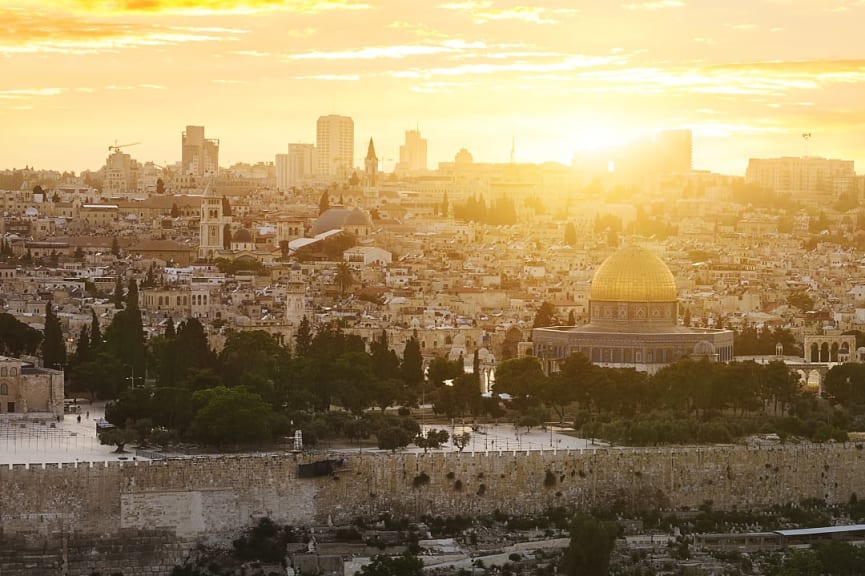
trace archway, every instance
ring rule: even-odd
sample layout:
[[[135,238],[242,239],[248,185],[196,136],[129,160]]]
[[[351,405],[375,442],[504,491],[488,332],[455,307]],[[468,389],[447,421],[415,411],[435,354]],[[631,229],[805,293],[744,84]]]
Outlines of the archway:
[[[850,345],[846,342],[842,342],[839,351],[838,361],[843,362],[847,362],[851,360],[850,349]]]

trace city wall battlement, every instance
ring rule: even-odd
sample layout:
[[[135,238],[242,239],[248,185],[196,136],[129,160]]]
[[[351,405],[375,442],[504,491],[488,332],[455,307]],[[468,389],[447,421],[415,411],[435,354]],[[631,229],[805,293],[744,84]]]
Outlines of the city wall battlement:
[[[846,502],[852,494],[865,495],[865,452],[859,444],[826,444],[750,448],[741,446],[472,453],[344,453],[332,472],[315,478],[300,478],[297,466],[324,459],[304,454],[279,454],[203,457],[152,461],[0,466],[0,554],[13,545],[72,551],[74,542],[117,537],[121,535],[161,533],[181,542],[228,541],[264,515],[281,524],[308,525],[349,522],[357,517],[374,518],[386,512],[394,516],[477,516],[499,510],[511,514],[531,514],[556,506],[587,509],[599,504],[621,501],[632,506],[659,509],[695,508],[710,499],[716,509],[760,508],[818,497],[830,503]],[[3,574],[29,573],[5,570]]]

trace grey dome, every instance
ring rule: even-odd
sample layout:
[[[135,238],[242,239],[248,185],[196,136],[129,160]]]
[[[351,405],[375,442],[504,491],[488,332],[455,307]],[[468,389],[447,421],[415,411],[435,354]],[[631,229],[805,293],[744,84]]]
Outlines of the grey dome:
[[[311,234],[315,235],[349,226],[370,226],[370,219],[363,211],[358,208],[350,209],[343,207],[334,207],[325,211],[317,218],[312,227]]]
[[[232,242],[245,243],[249,243],[254,242],[250,231],[244,228],[242,228],[236,232],[232,238]]]

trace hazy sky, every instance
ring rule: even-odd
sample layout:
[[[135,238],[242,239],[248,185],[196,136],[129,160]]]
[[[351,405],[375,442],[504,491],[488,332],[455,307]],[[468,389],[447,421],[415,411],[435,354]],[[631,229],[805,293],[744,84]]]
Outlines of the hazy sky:
[[[128,150],[136,159],[173,162],[180,159],[180,135],[186,124],[205,124],[208,137],[221,139],[220,164],[273,159],[290,142],[314,142],[317,116],[333,113],[354,117],[358,166],[371,135],[386,169],[391,169],[405,130],[418,126],[428,140],[431,169],[466,146],[478,161],[507,161],[514,135],[517,161],[570,161],[574,151],[630,138],[654,129],[690,127],[694,130],[694,167],[741,174],[749,158],[803,154],[802,132],[812,132],[809,154],[856,160],[860,173],[865,162],[865,0],[540,0],[8,0],[0,4],[2,70],[0,90],[0,168],[30,166],[71,170],[96,169],[104,163],[109,143],[142,142]]]

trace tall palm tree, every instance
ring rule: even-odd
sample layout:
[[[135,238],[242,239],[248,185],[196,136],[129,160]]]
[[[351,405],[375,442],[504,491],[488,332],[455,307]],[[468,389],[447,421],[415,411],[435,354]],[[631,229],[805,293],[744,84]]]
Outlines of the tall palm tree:
[[[350,268],[346,262],[342,262],[337,267],[335,278],[335,282],[339,288],[340,297],[344,297],[347,290],[355,281],[354,277]]]

